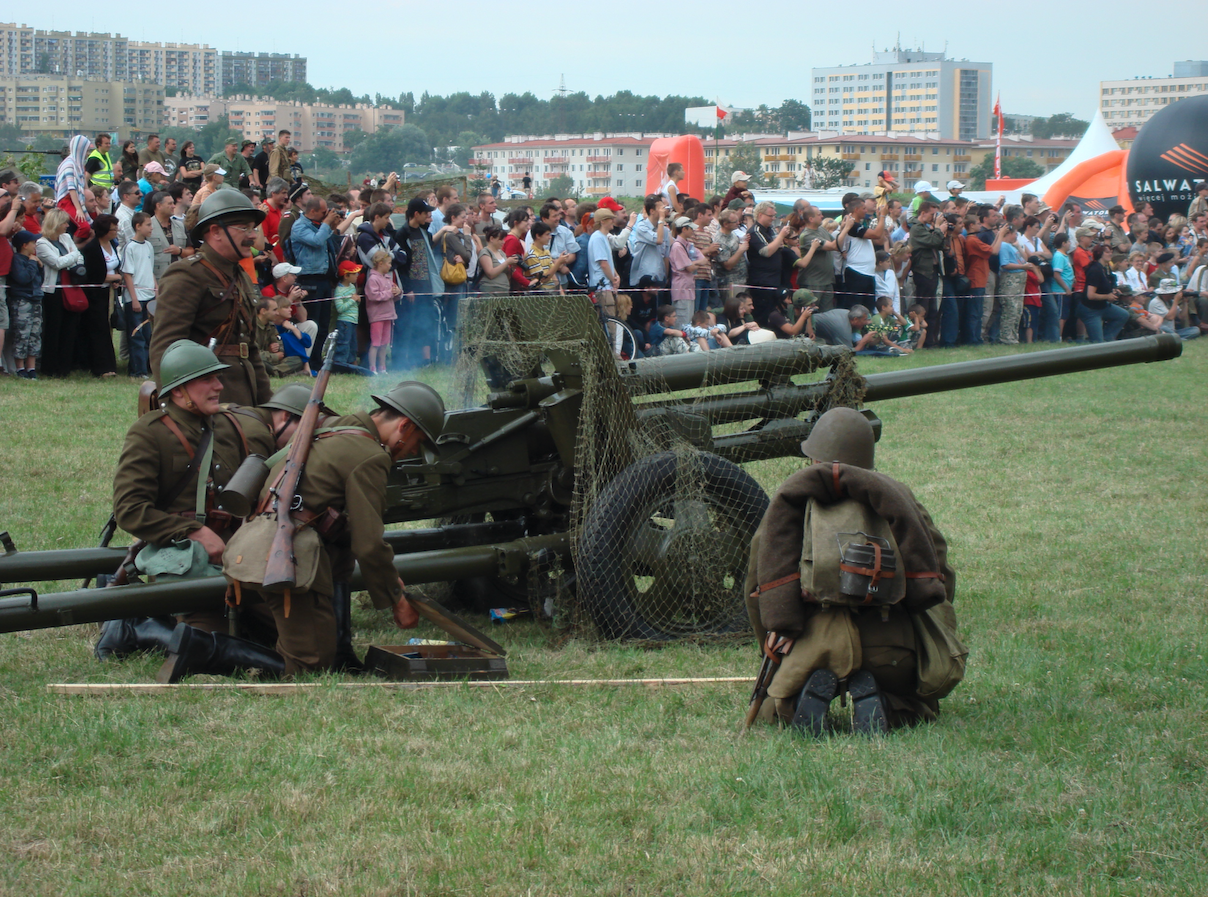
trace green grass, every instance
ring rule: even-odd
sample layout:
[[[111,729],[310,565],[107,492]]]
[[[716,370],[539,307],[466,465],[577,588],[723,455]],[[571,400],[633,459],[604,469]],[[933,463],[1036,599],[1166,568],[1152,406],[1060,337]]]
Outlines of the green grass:
[[[1202,476],[1208,346],[1191,343],[1176,361],[878,404],[885,427],[877,467],[911,485],[948,536],[958,575],[957,612],[970,655],[968,678],[943,704],[939,723],[872,742],[842,737],[816,742],[767,728],[738,734],[748,689],[727,684],[657,690],[544,687],[403,692],[328,690],[275,698],[225,693],[91,698],[50,696],[47,682],[149,682],[157,666],[149,657],[103,666],[91,658],[92,626],[0,637],[0,895],[363,894],[369,895],[988,894],[1198,895],[1208,892],[1208,740],[1204,529],[1208,519]],[[112,467],[135,402],[132,384],[0,381],[0,524],[27,550],[90,545],[107,512]],[[676,645],[657,651],[574,643],[555,650],[541,625],[522,623],[494,629],[516,678],[752,675],[757,661],[748,645]],[[988,349],[922,353],[907,359],[860,361],[864,372],[988,356]],[[396,640],[383,616],[357,608],[358,644]],[[366,381],[336,377],[330,403],[351,408],[366,393]],[[800,462],[787,459],[750,466],[769,491]]]

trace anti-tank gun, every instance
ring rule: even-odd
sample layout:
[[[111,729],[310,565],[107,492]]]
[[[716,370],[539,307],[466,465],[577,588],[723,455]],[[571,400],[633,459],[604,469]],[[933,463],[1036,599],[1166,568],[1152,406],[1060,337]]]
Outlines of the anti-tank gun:
[[[615,362],[591,305],[579,296],[546,300],[496,299],[466,304],[463,356],[447,406],[463,399],[469,407],[449,413],[441,440],[421,457],[396,463],[387,488],[387,523],[434,522],[433,527],[388,530],[400,576],[408,583],[455,582],[459,590],[488,605],[528,602],[539,611],[548,590],[567,602],[575,624],[590,624],[606,638],[666,639],[739,630],[746,624],[742,591],[749,541],[768,504],[765,492],[740,465],[762,459],[796,456],[817,415],[836,405],[862,408],[880,434],[880,423],[866,404],[885,399],[1178,357],[1182,347],[1177,337],[1164,336],[859,376],[849,351],[796,340],[625,363]],[[227,586],[221,578],[135,583],[118,587],[0,598],[0,632],[195,610],[213,603]],[[113,573],[125,553],[124,547],[24,553],[0,536],[0,583],[32,583]],[[500,387],[491,391],[482,384],[483,368]],[[554,568],[561,576],[533,575]]]

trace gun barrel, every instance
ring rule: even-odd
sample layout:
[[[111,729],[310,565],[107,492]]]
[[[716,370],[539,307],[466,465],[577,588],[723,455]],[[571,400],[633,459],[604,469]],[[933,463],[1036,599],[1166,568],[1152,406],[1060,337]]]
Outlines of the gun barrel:
[[[817,346],[798,340],[780,340],[756,345],[740,345],[723,352],[699,352],[673,356],[662,356],[629,362],[621,366],[622,374],[641,383],[638,392],[675,391],[749,380],[768,382],[782,382],[797,374],[804,374],[829,365],[850,354],[849,349],[827,346]]]
[[[95,622],[130,617],[185,613],[211,609],[222,599],[228,584],[223,577],[209,577],[38,595],[36,609],[27,597],[0,598],[0,632],[13,632]],[[505,563],[509,569],[522,569],[528,556],[543,550],[569,556],[569,534],[561,533],[517,540],[507,543],[428,551],[395,556],[394,564],[404,582],[411,584],[445,581],[469,577],[501,575]],[[358,567],[350,580],[353,588],[363,587]]]
[[[1038,352],[865,375],[866,386],[865,403],[870,402],[1059,375],[1132,364],[1169,360],[1182,355],[1182,340],[1173,334],[1160,334],[1155,336],[1087,346],[1071,347]]]

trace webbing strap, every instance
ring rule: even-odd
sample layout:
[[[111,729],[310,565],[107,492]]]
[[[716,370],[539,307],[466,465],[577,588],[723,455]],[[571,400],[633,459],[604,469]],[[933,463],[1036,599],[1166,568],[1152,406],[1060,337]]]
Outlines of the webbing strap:
[[[212,431],[213,423],[211,418],[207,423],[209,427],[203,434],[203,445],[201,462],[198,468],[195,510],[195,519],[204,526],[206,521],[206,492],[213,455],[213,446]]]
[[[758,585],[754,593],[752,593],[752,597],[758,597],[761,593],[800,579],[800,572],[790,574],[771,582]]]

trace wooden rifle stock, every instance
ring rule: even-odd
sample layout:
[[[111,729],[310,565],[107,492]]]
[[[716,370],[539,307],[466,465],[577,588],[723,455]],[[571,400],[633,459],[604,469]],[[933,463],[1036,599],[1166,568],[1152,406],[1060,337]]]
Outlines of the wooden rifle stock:
[[[330,376],[335,356],[334,346],[336,334],[333,330],[326,341],[324,364],[315,381],[309,401],[293,437],[281,477],[273,488],[272,505],[277,525],[264,574],[263,585],[267,589],[288,591],[296,583],[296,567],[293,545],[296,528],[292,520],[292,511],[301,477],[314,437],[321,406]]]

